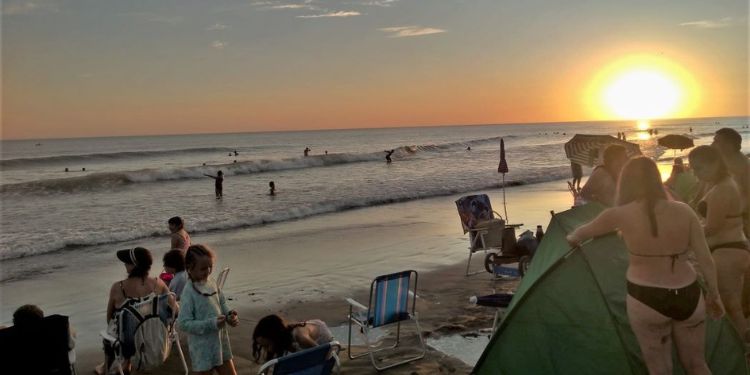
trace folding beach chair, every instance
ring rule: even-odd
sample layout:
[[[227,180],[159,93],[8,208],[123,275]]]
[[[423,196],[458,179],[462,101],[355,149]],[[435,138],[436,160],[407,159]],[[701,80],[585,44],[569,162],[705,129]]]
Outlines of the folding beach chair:
[[[222,269],[222,270],[218,275],[216,279],[216,283],[218,290],[222,290],[225,283],[228,277],[229,271],[230,273],[230,267],[226,267]]]
[[[68,317],[59,315],[51,315],[44,318],[39,326],[21,328],[16,326],[0,329],[0,373],[6,374],[67,375],[75,374],[75,353],[70,346],[72,342]]]
[[[379,276],[371,283],[369,302],[367,307],[350,298],[346,299],[349,304],[348,351],[349,358],[353,359],[369,355],[375,369],[379,371],[410,362],[425,357],[426,347],[422,337],[417,314],[415,310],[417,281],[418,277],[417,272],[413,270],[408,270],[387,275]],[[417,334],[420,345],[421,353],[416,356],[384,366],[378,366],[374,353],[386,350],[396,349],[400,342],[401,321],[413,320],[416,325]],[[394,345],[382,348],[376,349],[370,341],[369,334],[373,328],[396,324],[396,341]],[[352,329],[352,322],[359,327],[365,342],[367,351],[357,355],[352,355],[351,347]]]
[[[258,375],[264,374],[283,375],[328,375],[333,373],[333,369],[336,368],[336,373],[339,372],[340,365],[338,355],[341,347],[338,341],[328,343],[294,353],[268,361],[258,370]]]
[[[152,348],[160,349],[165,356],[159,360],[163,363],[167,358],[172,345],[176,345],[177,349],[185,374],[189,372],[175,327],[176,316],[169,304],[169,295],[174,296],[173,292],[147,299],[141,302],[127,305],[115,314],[114,319],[115,332],[101,331],[100,335],[111,345],[114,351],[114,363],[111,365],[116,367],[120,375],[124,375],[123,366],[126,360],[134,358],[136,351],[145,352],[152,352]],[[141,347],[137,347],[139,330],[143,328],[143,323],[151,319],[159,319],[165,328],[164,337],[155,337],[153,342],[143,342]],[[142,364],[130,362],[134,370],[141,370]],[[153,344],[153,347],[145,347]],[[105,365],[111,368],[110,364]],[[162,350],[161,345],[165,345]]]

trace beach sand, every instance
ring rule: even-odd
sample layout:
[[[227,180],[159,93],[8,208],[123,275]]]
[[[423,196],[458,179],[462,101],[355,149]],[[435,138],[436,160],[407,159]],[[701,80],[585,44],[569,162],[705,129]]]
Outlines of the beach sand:
[[[255,373],[257,366],[250,361],[252,328],[263,315],[277,312],[294,320],[321,318],[334,327],[345,324],[348,307],[343,298],[351,296],[364,302],[371,280],[378,275],[409,269],[420,271],[417,309],[423,329],[428,337],[468,332],[491,325],[494,310],[468,304],[469,296],[493,293],[493,289],[512,288],[512,283],[496,282],[486,273],[466,278],[463,274],[468,254],[468,239],[462,233],[454,201],[460,195],[454,195],[387,205],[317,216],[302,220],[232,231],[194,234],[192,242],[207,244],[215,248],[218,255],[217,270],[224,265],[232,268],[225,289],[231,307],[239,311],[242,325],[230,331],[237,368],[243,374]],[[83,254],[75,251],[8,262],[4,267],[25,267],[33,277],[5,281],[1,284],[2,300],[0,323],[8,322],[15,307],[28,303],[38,304],[48,314],[68,314],[77,331],[78,373],[89,373],[102,357],[98,332],[104,328],[106,300],[111,283],[124,277],[124,269],[114,256],[114,250],[136,245],[150,248],[155,254],[154,274],[160,269],[160,259],[168,247],[169,239],[160,237],[142,241],[95,247]],[[550,218],[549,210],[561,211],[568,208],[572,200],[563,180],[548,183],[514,187],[507,190],[508,210],[511,223],[524,223],[523,229],[533,229],[539,224],[546,226]],[[469,373],[471,366],[435,350],[429,350],[425,359],[391,370],[393,374]],[[352,361],[343,360],[344,373],[374,373],[367,357]],[[502,212],[502,193],[499,189],[487,191],[496,211]],[[155,373],[180,373],[173,356],[168,365]],[[475,256],[474,269],[481,267],[481,256]],[[345,344],[346,335],[336,333],[338,340]]]

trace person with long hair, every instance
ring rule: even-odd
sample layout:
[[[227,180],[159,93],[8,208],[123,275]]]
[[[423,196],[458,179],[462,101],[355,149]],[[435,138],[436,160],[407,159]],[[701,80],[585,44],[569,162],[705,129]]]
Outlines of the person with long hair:
[[[642,356],[650,374],[672,374],[672,342],[674,341],[681,363],[688,374],[711,374],[705,359],[705,320],[707,311],[714,318],[719,318],[725,313],[718,291],[716,270],[697,216],[687,204],[669,200],[662,185],[660,175],[654,162],[642,156],[629,161],[622,170],[618,184],[616,206],[605,210],[591,222],[580,227],[568,235],[567,240],[573,246],[579,246],[583,240],[619,230],[629,253],[629,263],[626,275],[627,292],[626,305],[629,322],[641,348]],[[697,275],[686,255],[690,250],[694,253],[698,268],[704,277],[707,289],[705,296],[699,284]]]
[[[624,165],[628,160],[627,151],[623,146],[617,145],[611,145],[604,150],[603,157],[603,165],[597,166],[592,172],[587,181],[580,190],[581,196],[587,201],[595,201],[607,206],[613,206],[615,202],[616,189],[620,172]]]
[[[184,228],[184,222],[182,218],[178,216],[174,216],[176,217],[171,217],[168,221],[168,228],[170,232],[171,244],[170,249],[175,250],[179,250],[182,252],[183,256],[191,244],[191,240],[189,235]]]
[[[114,333],[116,329],[112,322],[116,312],[131,304],[142,302],[160,295],[166,294],[170,292],[165,283],[160,278],[150,278],[149,274],[153,261],[152,253],[147,249],[140,246],[135,248],[116,251],[116,256],[124,264],[127,275],[126,279],[113,283],[110,289],[106,312],[106,318],[108,326],[108,331]],[[107,341],[104,340],[105,362],[97,366],[95,371],[98,375],[108,373],[114,359],[114,350]],[[176,313],[178,306],[174,297],[170,295],[169,304]],[[124,363],[123,368],[128,369],[130,363]]]
[[[718,271],[718,286],[721,297],[731,321],[745,342],[750,341],[750,332],[742,310],[742,292],[745,274],[750,266],[750,246],[744,233],[742,206],[737,204],[741,199],[741,193],[730,173],[719,151],[710,146],[699,146],[690,152],[689,159],[696,177],[706,185],[706,192],[699,200],[697,207],[698,214],[703,217],[703,230]]]
[[[256,326],[253,333],[252,353],[256,362],[268,361],[299,350],[313,347],[333,341],[333,337],[331,331],[323,321],[316,319],[299,322],[290,322],[278,315],[272,314],[261,319]]]

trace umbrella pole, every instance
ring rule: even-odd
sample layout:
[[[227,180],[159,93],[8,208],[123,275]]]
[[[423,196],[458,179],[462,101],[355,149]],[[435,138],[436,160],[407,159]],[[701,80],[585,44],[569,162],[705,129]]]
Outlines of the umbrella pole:
[[[505,173],[503,173],[502,176],[502,181],[503,201],[504,211],[506,223],[509,223],[509,219],[508,218],[506,201],[505,188]]]

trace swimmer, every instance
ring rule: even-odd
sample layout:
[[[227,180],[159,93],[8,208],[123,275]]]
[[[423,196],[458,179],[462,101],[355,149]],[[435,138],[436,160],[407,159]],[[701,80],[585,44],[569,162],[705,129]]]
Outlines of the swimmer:
[[[387,153],[387,154],[385,158],[388,164],[392,162],[391,155],[393,154],[395,150],[394,151],[393,149],[389,151],[387,150],[383,151]]]

